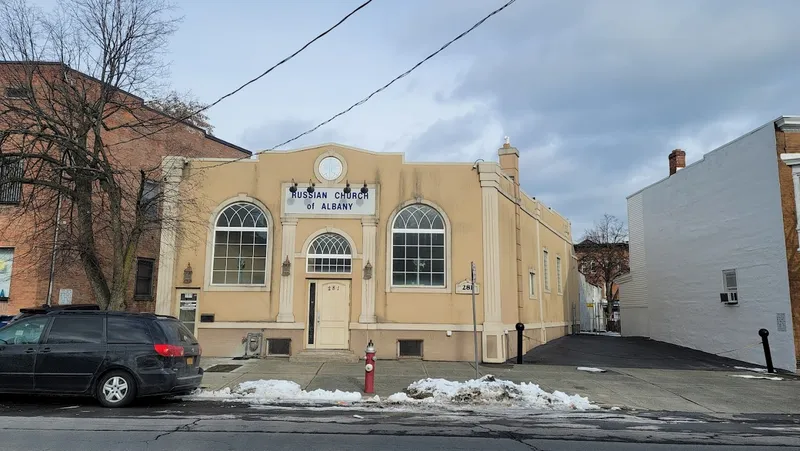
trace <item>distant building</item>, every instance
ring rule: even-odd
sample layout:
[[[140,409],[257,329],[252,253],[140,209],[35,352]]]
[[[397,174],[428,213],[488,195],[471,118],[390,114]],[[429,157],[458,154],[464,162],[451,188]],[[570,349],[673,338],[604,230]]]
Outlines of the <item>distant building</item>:
[[[765,364],[758,331],[763,328],[768,330],[775,367],[795,371],[800,339],[800,255],[798,248],[798,206],[800,190],[800,117],[783,116],[706,154],[701,160],[685,168],[685,152],[674,150],[669,157],[670,168],[668,177],[628,197],[628,216],[630,240],[630,273],[619,278],[623,335],[643,336],[757,364]]]
[[[605,332],[607,329],[607,320],[605,310],[605,306],[608,302],[605,298],[603,289],[588,282],[584,274],[579,274],[579,281],[580,303],[580,332]]]
[[[585,239],[574,245],[575,253],[579,263],[578,269],[586,278],[587,282],[602,289],[603,297],[607,299],[609,297],[604,274],[600,267],[591,259],[585,258],[593,253],[592,251],[599,247],[604,248],[614,247],[623,255],[624,260],[628,261],[629,243],[605,243],[597,244],[588,239]],[[619,300],[618,286],[612,279],[611,284],[611,300]]]
[[[182,230],[162,233],[157,312],[179,316],[197,335],[206,356],[242,356],[244,339],[255,337],[253,353],[291,355],[295,359],[357,359],[371,339],[381,359],[406,357],[448,361],[473,360],[473,315],[470,284],[471,262],[475,262],[477,318],[481,359],[486,362],[503,362],[516,355],[515,323],[526,324],[524,351],[574,330],[578,306],[578,280],[569,220],[520,190],[519,151],[507,143],[498,150],[498,162],[407,163],[403,154],[373,152],[332,143],[294,150],[265,152],[246,160],[176,158],[167,175],[174,198],[165,199],[165,210],[185,224]],[[182,199],[195,199],[202,209],[181,210]]]

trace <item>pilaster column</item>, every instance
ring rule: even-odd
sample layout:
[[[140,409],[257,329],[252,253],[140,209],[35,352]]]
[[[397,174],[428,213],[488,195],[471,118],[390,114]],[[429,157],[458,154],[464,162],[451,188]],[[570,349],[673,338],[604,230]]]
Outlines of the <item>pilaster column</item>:
[[[277,318],[277,322],[294,322],[293,307],[293,301],[295,261],[295,242],[297,222],[297,218],[282,218],[282,239],[280,259],[279,263],[277,267],[281,269],[279,312]],[[283,264],[288,259],[290,266],[287,276],[283,272]]]
[[[162,220],[167,226],[161,229],[157,280],[155,314],[173,315],[173,302],[175,270],[175,256],[178,250],[176,244],[178,218],[180,213],[179,202],[180,183],[182,179],[183,169],[186,160],[182,157],[165,157],[162,161]]]
[[[501,323],[501,292],[499,272],[500,261],[499,227],[498,204],[498,193],[494,187],[483,186],[481,189],[482,195],[483,249],[483,283],[485,290],[483,295],[484,313],[484,321],[488,323]]]
[[[479,167],[482,200],[483,252],[483,284],[485,288],[482,297],[484,312],[484,320],[482,336],[482,361],[489,363],[502,363],[507,359],[504,343],[504,331],[502,321],[502,311],[500,278],[499,197],[499,168],[495,165],[488,165],[481,163]]]
[[[375,278],[376,256],[377,218],[370,217],[362,219],[362,263],[365,267],[368,263],[371,267],[368,271],[362,267],[362,297],[361,314],[359,318],[360,323],[376,323],[375,307],[376,289]]]

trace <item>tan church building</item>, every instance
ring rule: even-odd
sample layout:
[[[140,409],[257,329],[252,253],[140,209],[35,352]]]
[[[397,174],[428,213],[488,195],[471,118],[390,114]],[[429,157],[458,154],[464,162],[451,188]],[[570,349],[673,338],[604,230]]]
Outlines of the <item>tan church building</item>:
[[[164,217],[158,273],[156,313],[177,316],[194,330],[207,356],[243,356],[248,335],[258,338],[258,354],[314,358],[361,357],[368,340],[374,341],[379,359],[412,358],[447,361],[473,360],[473,317],[471,263],[475,264],[476,317],[481,361],[500,363],[516,356],[516,323],[525,324],[524,351],[573,331],[578,300],[578,277],[569,221],[520,189],[519,151],[507,143],[498,150],[499,162],[421,163],[406,162],[403,154],[368,151],[333,143],[294,150],[265,152],[244,160],[172,157],[164,159]]]

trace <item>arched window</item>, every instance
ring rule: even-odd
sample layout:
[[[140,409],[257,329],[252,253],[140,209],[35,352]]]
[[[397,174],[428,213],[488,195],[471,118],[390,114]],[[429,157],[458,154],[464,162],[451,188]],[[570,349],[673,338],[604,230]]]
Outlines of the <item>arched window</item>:
[[[267,245],[269,228],[266,215],[258,206],[245,202],[237,202],[226,207],[219,215],[215,224],[212,276],[212,284],[221,285],[264,285],[266,280]]]
[[[350,273],[352,266],[352,251],[349,242],[341,235],[334,233],[325,233],[318,236],[309,246],[307,254],[307,273]]]
[[[445,287],[445,224],[444,220],[437,210],[427,205],[421,204],[412,204],[401,210],[397,215],[392,226],[392,286],[422,286]]]

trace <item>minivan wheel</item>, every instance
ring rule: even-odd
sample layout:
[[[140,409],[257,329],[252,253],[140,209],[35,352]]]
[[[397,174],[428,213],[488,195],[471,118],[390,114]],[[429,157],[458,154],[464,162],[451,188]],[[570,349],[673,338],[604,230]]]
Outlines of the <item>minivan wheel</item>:
[[[122,371],[111,371],[103,376],[98,383],[96,397],[101,404],[106,407],[123,407],[129,405],[136,398],[136,387],[135,382],[132,376],[126,372]]]

